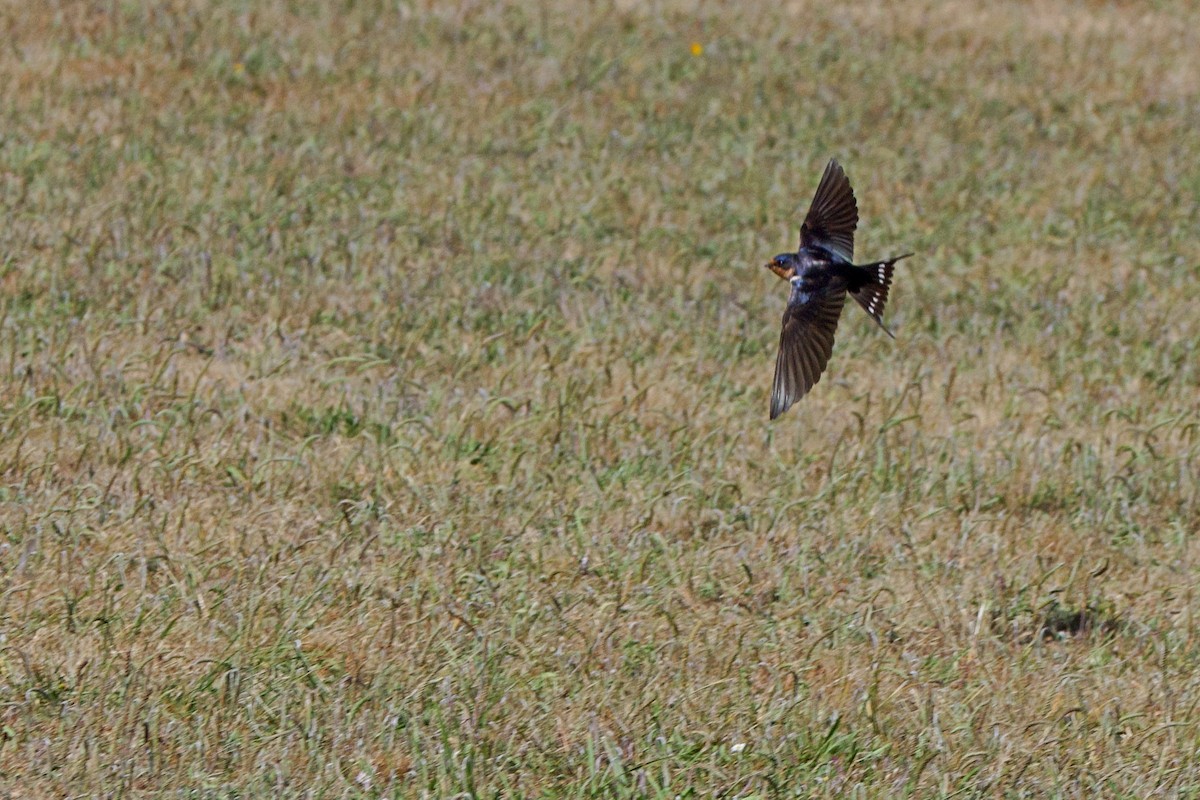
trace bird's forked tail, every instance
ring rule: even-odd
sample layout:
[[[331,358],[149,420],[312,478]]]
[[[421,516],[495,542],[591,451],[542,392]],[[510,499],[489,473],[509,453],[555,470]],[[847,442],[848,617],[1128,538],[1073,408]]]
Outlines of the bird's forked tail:
[[[849,292],[854,299],[877,323],[890,337],[895,338],[882,321],[882,314],[886,304],[896,262],[914,254],[908,253],[883,261],[857,266],[857,270],[863,279],[861,285],[849,287]]]

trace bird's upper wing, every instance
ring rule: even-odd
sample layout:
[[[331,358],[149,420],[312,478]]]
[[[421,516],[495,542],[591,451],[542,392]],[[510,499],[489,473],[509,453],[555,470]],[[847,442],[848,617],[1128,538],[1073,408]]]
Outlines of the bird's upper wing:
[[[842,168],[835,159],[831,159],[826,168],[801,228],[801,247],[819,246],[836,254],[848,261],[853,261],[854,237],[858,219],[857,205],[851,185]]]
[[[845,289],[831,289],[813,293],[802,292],[797,285],[793,284],[792,294],[783,317],[783,324],[775,371],[771,400],[770,418],[775,419],[806,394],[818,381],[827,364],[833,348],[835,332],[846,296]]]

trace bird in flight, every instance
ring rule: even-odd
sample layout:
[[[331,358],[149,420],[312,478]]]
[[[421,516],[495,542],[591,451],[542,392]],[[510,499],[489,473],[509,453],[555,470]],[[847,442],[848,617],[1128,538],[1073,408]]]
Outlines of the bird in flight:
[[[791,284],[791,293],[783,318],[770,405],[770,417],[773,421],[799,400],[818,382],[832,352],[835,332],[847,293],[894,339],[882,320],[896,262],[913,254],[909,253],[886,260],[860,265],[853,264],[854,234],[858,219],[856,200],[848,178],[836,159],[830,159],[801,227],[800,246],[797,252],[780,254],[765,266]]]

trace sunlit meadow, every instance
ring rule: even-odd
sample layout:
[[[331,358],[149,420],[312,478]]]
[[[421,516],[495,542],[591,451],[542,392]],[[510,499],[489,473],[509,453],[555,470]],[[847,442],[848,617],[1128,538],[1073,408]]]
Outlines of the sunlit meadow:
[[[1194,796],[1200,793],[1200,552],[1190,545],[1200,525],[1200,34],[1189,2],[560,2],[6,3],[0,26],[0,797],[497,797]],[[848,306],[829,368],[815,391],[775,423],[766,412],[786,286],[761,266],[796,243],[800,219],[828,157],[843,162],[859,197],[858,256],[866,261],[904,252],[886,316],[896,341]]]

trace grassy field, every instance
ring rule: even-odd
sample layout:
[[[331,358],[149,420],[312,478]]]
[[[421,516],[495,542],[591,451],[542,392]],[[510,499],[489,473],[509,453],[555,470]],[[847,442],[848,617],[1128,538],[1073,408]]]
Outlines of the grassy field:
[[[1189,2],[872,3],[566,2],[556,4],[267,2],[9,4],[0,20],[0,797],[388,797],[1197,796],[1200,791],[1200,466],[1200,34]],[[859,259],[917,252],[899,266],[887,318],[896,342],[848,306],[830,367],[814,392],[774,424],[766,413],[786,286],[761,265],[796,244],[799,222],[829,156],[842,160],[860,198]]]

